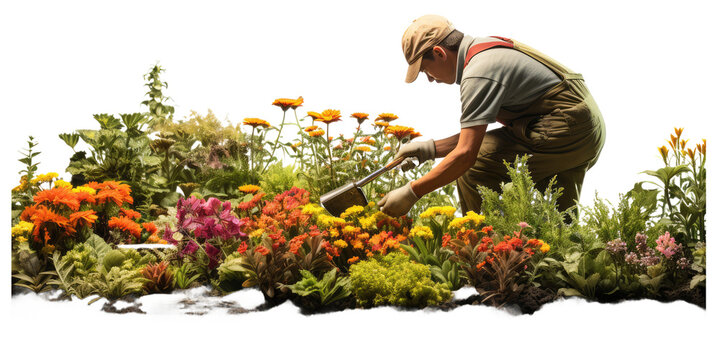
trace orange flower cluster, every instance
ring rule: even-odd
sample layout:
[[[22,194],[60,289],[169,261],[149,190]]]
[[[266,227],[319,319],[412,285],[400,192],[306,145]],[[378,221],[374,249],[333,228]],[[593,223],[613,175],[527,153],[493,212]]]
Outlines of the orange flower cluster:
[[[421,134],[415,131],[412,127],[408,127],[396,125],[392,125],[386,127],[384,131],[386,134],[394,136],[400,141],[406,137],[410,137],[411,140],[417,137],[421,136]]]
[[[124,232],[129,235],[133,236],[135,239],[139,239],[141,235],[141,226],[131,219],[123,216],[124,217],[112,217],[108,222],[108,226],[109,228]]]
[[[277,106],[278,106],[284,111],[286,111],[291,108],[295,109],[303,104],[304,100],[301,95],[298,99],[294,99],[282,98],[275,99],[272,105]]]
[[[96,190],[95,199],[96,203],[100,205],[111,202],[115,204],[119,207],[122,207],[124,203],[132,204],[133,200],[130,195],[131,189],[128,184],[121,184],[115,181],[106,181],[102,183],[90,182],[86,186]]]
[[[363,123],[364,121],[368,119],[369,114],[357,112],[358,113],[352,113],[351,116],[352,117],[356,119],[359,125]]]
[[[378,121],[390,122],[395,120],[398,119],[398,116],[394,114],[390,113],[382,113],[378,115],[379,116],[375,119],[376,123]]]

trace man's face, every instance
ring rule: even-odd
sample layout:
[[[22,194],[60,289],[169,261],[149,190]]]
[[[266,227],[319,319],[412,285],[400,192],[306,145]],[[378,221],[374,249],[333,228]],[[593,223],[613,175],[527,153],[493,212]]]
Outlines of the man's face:
[[[437,46],[432,50],[433,57],[432,59],[422,58],[421,63],[420,71],[425,73],[429,80],[427,81],[450,84],[454,84],[456,77],[456,64],[457,58],[453,59],[452,53],[447,52],[442,48]]]

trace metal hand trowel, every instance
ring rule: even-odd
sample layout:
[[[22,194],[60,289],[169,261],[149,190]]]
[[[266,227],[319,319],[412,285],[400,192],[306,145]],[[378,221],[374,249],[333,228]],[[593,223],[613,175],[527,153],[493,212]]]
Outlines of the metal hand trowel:
[[[355,205],[364,206],[368,204],[367,199],[361,188],[365,185],[384,173],[392,169],[402,163],[405,157],[400,157],[383,167],[377,170],[361,180],[349,183],[341,187],[335,189],[321,196],[320,201],[321,205],[332,215],[338,217],[348,208]]]

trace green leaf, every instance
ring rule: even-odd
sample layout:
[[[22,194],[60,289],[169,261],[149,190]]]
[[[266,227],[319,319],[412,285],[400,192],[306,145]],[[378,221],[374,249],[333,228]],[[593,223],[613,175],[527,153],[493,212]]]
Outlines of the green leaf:
[[[705,281],[706,279],[706,275],[704,274],[696,274],[691,280],[690,285],[690,289],[692,289],[699,285],[700,283]]]

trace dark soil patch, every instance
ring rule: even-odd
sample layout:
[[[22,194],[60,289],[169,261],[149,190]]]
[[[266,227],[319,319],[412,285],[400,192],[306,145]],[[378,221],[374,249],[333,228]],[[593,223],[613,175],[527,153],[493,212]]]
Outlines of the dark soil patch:
[[[110,300],[104,304],[101,310],[110,313],[121,314],[132,313],[147,314],[140,308],[142,304],[134,302],[138,299],[135,297],[125,297],[120,299]],[[123,301],[128,302],[132,304],[121,309],[116,308],[115,305],[119,301]]]
[[[341,311],[348,309],[354,309],[356,306],[356,300],[354,297],[350,296],[346,298],[338,300],[324,306],[319,302],[321,300],[311,297],[292,296],[291,300],[294,305],[298,307],[303,315],[311,315],[328,313],[332,312]]]

